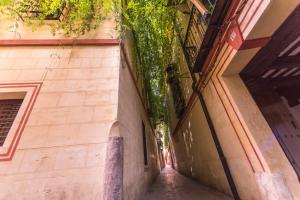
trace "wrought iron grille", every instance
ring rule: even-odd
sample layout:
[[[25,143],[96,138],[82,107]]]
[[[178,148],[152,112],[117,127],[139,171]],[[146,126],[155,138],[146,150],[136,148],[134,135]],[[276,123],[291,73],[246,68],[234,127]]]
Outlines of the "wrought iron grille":
[[[190,66],[194,66],[201,46],[201,44],[203,40],[207,25],[207,19],[197,10],[195,6],[192,6],[192,11],[189,22],[185,39],[184,44],[184,49],[186,52],[188,59],[188,61]]]
[[[169,65],[166,70],[167,74],[167,79],[170,86],[171,94],[172,92],[173,101],[175,108],[176,115],[179,119],[183,113],[185,108],[185,102],[183,94],[181,89],[180,82],[178,78],[178,72],[177,65],[175,64],[169,64]]]
[[[212,12],[215,6],[217,0],[201,0],[202,3],[207,9],[210,13]]]
[[[11,100],[0,100],[0,146],[2,146],[3,145],[11,127],[18,112],[21,105],[23,101],[23,99],[15,99]]]
[[[200,51],[201,45],[203,41],[209,22],[211,15],[216,3],[216,0],[203,0],[199,2],[201,2],[202,6],[204,6],[206,11],[202,13],[197,9],[195,5],[192,6],[192,8],[188,25],[184,41],[183,42],[183,47],[187,58],[188,64],[190,67],[194,67],[198,56]]]
[[[46,15],[45,15],[43,11],[41,11],[41,6],[39,2],[40,1],[34,0],[22,0],[24,1],[20,1],[19,6],[19,10],[18,10],[21,14],[22,17],[26,18],[37,18],[41,16],[42,15],[45,20],[57,20],[61,21],[65,16],[65,14],[68,13],[63,11],[66,9],[66,4],[64,1],[61,6],[56,9],[54,13]],[[43,16],[44,15],[46,16]]]

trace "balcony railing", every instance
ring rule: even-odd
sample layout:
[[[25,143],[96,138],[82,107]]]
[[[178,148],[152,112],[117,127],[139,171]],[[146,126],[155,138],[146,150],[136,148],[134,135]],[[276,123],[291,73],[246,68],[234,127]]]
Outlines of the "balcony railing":
[[[231,0],[192,0],[193,4],[184,40],[182,45],[189,66],[193,72],[197,72],[201,71],[204,63],[211,49],[226,15],[228,9],[231,4]]]
[[[185,51],[188,57],[188,61],[190,66],[194,66],[203,40],[207,26],[207,18],[199,12],[199,10],[194,6],[193,5],[192,9],[187,29],[187,31],[183,46]],[[206,15],[207,17],[210,15]]]

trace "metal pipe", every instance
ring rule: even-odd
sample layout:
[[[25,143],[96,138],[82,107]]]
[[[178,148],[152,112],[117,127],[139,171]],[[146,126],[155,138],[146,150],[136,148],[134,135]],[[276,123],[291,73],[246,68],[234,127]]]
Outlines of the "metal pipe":
[[[203,97],[202,93],[198,90],[196,86],[196,82],[193,81],[193,89],[197,94],[199,100],[205,116],[210,130],[211,131],[211,135],[212,137],[220,159],[226,176],[231,189],[231,191],[235,200],[240,200],[240,198],[235,184],[228,164],[219,140],[215,129],[211,118],[207,108],[207,106]]]
[[[180,36],[180,32],[177,25],[176,20],[174,17],[174,22],[176,31],[180,41],[183,51],[188,67],[192,80],[192,87],[193,91],[197,94],[199,100],[209,127],[211,134],[213,140],[220,160],[226,176],[228,182],[233,196],[235,200],[240,200],[240,198],[235,184],[227,161],[222,148],[214,126],[205,101],[201,92],[198,88],[197,85],[197,79],[193,71],[192,66],[189,60],[189,56],[185,50],[184,49],[184,42]]]

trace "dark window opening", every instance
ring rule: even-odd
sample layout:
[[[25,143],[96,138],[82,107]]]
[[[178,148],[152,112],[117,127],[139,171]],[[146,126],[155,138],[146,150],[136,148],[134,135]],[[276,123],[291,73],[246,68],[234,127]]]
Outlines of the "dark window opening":
[[[176,64],[170,64],[167,68],[166,70],[167,74],[167,79],[169,84],[173,99],[173,101],[175,108],[176,115],[179,119],[180,118],[184,111],[185,107],[185,100],[182,91],[179,79],[179,75],[178,68]]]
[[[147,143],[146,134],[145,125],[143,121],[142,122],[142,130],[143,144],[144,160],[144,165],[146,165],[147,167],[148,163],[148,158],[147,147]]]
[[[247,65],[240,74],[253,98],[283,150],[299,178],[300,178],[300,105],[300,61],[299,42],[296,42],[300,34],[299,21],[300,8],[298,6],[282,24],[279,28],[272,36],[269,42],[261,49],[258,52]]]
[[[11,99],[9,100],[0,100],[0,146],[3,146],[11,127],[15,119],[18,112],[23,101],[23,99]]]

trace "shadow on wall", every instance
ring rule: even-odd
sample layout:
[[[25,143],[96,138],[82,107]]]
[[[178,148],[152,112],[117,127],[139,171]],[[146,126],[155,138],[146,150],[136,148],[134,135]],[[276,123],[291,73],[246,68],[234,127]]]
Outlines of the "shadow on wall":
[[[209,131],[207,127],[205,127],[205,120],[201,116],[201,110],[199,110],[199,105],[193,108],[194,112],[191,113],[186,120],[183,126],[173,137],[173,143],[177,160],[178,167],[178,171],[182,174],[190,177],[200,182],[205,185],[216,189],[225,193],[229,193],[229,190],[226,177],[224,172],[212,139]]]

